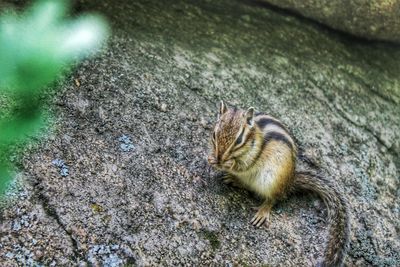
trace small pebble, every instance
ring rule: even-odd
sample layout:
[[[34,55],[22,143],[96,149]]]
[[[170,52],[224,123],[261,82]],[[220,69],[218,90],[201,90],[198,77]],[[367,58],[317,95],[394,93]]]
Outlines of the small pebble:
[[[163,102],[160,106],[160,110],[163,112],[166,112],[167,110],[167,105],[164,103]]]
[[[34,254],[36,259],[36,260],[40,260],[43,256],[43,255],[42,251],[38,250],[36,250]]]
[[[209,126],[207,120],[203,117],[201,117],[200,122],[201,126],[205,129],[209,129]]]
[[[80,87],[80,81],[77,79],[73,80],[75,81],[75,85],[78,87]]]

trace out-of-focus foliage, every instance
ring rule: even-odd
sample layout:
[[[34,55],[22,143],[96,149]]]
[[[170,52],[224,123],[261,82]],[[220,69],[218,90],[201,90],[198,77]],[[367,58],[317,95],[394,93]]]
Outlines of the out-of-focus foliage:
[[[101,46],[108,34],[108,28],[104,20],[98,15],[86,15],[73,19],[65,17],[68,7],[66,2],[59,0],[37,2],[27,10],[19,15],[14,12],[3,12],[0,16],[0,95],[7,95],[11,106],[8,106],[10,116],[6,116],[0,119],[0,194],[5,190],[7,182],[12,176],[6,154],[11,146],[23,142],[43,128],[46,119],[41,106],[43,99],[41,91],[57,79],[64,72],[68,70],[70,65],[90,54]]]

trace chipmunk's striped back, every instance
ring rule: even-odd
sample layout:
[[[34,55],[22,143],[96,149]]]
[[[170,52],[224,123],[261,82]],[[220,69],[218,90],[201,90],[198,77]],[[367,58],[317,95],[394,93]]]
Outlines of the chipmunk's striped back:
[[[268,144],[269,141],[274,140],[283,143],[295,152],[297,151],[295,143],[292,137],[287,129],[281,122],[274,118],[264,113],[255,113],[255,117],[254,119],[256,124],[264,134],[264,141],[265,139],[264,145]]]

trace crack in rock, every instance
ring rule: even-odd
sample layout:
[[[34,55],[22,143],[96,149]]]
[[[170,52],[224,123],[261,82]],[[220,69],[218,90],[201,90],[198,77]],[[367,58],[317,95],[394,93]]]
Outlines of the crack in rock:
[[[337,105],[332,105],[325,97],[325,96],[324,92],[313,84],[312,84],[314,88],[312,89],[317,90],[318,90],[318,95],[309,90],[307,90],[314,98],[322,103],[322,104],[327,106],[332,112],[337,114],[343,119],[353,125],[364,130],[369,133],[374,137],[375,137],[378,142],[387,149],[387,151],[391,153],[395,156],[397,156],[400,154],[396,152],[394,148],[394,144],[387,144],[387,142],[378,136],[373,129],[371,129],[366,125],[360,124],[355,121],[344,111],[336,104]]]
[[[45,195],[43,186],[40,183],[39,178],[33,185],[34,191],[34,195],[42,207],[45,212],[46,215],[54,220],[64,232],[68,237],[72,246],[72,248],[74,256],[76,262],[84,261],[84,258],[83,258],[79,248],[78,247],[78,243],[73,236],[73,235],[66,227],[61,221],[60,217],[57,212],[55,207],[50,204],[50,202],[49,198]]]

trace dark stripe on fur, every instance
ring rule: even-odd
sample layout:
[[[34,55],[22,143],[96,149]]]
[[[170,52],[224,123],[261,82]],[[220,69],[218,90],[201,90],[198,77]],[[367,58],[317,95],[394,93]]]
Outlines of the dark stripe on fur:
[[[293,149],[293,145],[292,144],[286,136],[280,133],[276,132],[269,132],[265,134],[262,146],[260,148],[257,154],[254,158],[254,161],[247,167],[250,168],[255,164],[262,153],[262,152],[268,144],[269,142],[273,140],[282,142],[286,144],[290,149]]]
[[[323,261],[318,265],[323,267],[338,266],[342,266],[349,247],[350,226],[347,201],[341,191],[336,186],[332,180],[318,174],[309,171],[307,172],[300,172],[296,173],[294,185],[294,189],[300,189],[315,192],[322,198],[328,210],[329,222],[330,222],[327,241]]]
[[[278,132],[273,132],[267,132],[264,137],[264,141],[263,148],[271,141],[273,140],[282,142],[286,144],[290,149],[293,149],[293,145],[287,137],[283,134]]]
[[[267,125],[272,124],[273,124],[281,128],[286,131],[286,127],[283,124],[276,120],[271,118],[263,117],[256,121],[256,124],[262,129],[264,129]]]
[[[235,146],[233,150],[231,151],[234,152],[238,150],[244,146],[248,141],[251,138],[254,142],[254,133],[255,132],[251,131],[246,135],[245,139],[246,138],[238,147],[235,141],[236,148]],[[243,130],[241,134],[243,139],[244,130]]]

